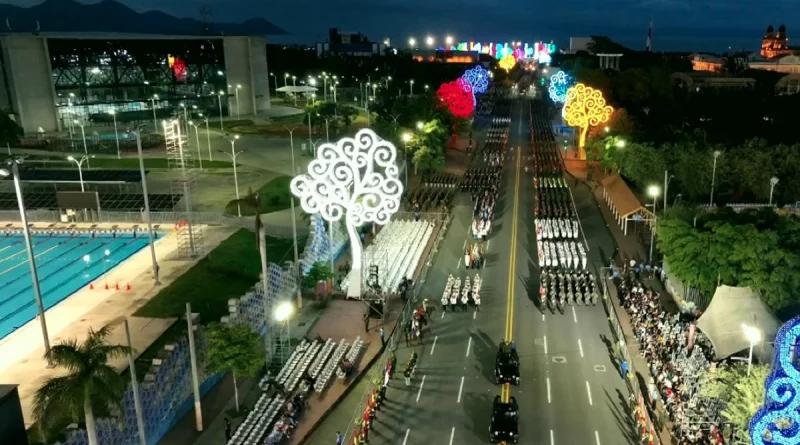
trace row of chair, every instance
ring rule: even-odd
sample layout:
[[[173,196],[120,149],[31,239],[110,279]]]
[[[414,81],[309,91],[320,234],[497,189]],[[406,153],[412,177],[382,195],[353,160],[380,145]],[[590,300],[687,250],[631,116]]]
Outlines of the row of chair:
[[[363,342],[359,335],[353,343],[345,357],[350,363],[355,363],[361,351],[363,346]],[[337,376],[340,380],[346,377],[345,371],[344,373],[340,368],[337,372]]]
[[[315,385],[315,390],[317,393],[321,393],[327,385],[336,369],[341,362],[347,350],[349,343],[342,339],[334,351],[331,358],[324,367]]]

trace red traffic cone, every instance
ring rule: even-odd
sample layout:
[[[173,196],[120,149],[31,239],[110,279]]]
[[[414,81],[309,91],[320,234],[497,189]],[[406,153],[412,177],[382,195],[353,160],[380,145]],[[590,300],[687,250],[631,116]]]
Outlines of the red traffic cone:
[[[126,291],[131,291],[131,286],[132,285],[128,284],[126,286]]]
[[[94,290],[94,286],[93,283],[90,283],[90,290]]]
[[[109,286],[106,282],[105,286],[105,290],[109,290]]]
[[[115,288],[115,290],[120,290],[120,287],[118,283],[116,283]]]

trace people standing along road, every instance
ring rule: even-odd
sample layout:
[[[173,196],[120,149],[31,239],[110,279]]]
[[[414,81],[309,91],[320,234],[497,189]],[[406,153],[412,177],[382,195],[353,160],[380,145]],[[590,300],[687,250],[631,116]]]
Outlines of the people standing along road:
[[[385,348],[386,344],[385,335],[385,331],[384,327],[381,327],[380,330],[380,337],[382,345],[382,349]]]

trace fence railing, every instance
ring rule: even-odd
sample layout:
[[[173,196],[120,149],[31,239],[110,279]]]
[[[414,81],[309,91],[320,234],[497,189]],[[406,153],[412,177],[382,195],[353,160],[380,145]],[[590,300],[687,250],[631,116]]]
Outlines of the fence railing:
[[[452,214],[432,214],[441,215],[443,224],[418,279],[416,281],[410,295],[404,304],[399,317],[388,338],[388,345],[375,363],[374,369],[370,370],[364,378],[371,382],[380,382],[379,387],[383,380],[384,366],[378,366],[384,364],[395,355],[398,346],[404,338],[404,329],[399,328],[410,321],[413,311],[418,305],[418,300],[423,284],[426,280],[428,272],[436,260],[439,250],[452,220]],[[345,439],[343,443],[351,443],[353,427],[361,418],[373,386],[368,384],[366,389],[361,398],[361,402],[356,409],[351,417],[353,420],[344,431]]]
[[[640,424],[636,426],[638,432],[643,428],[649,432],[653,432],[653,443],[657,445],[661,444],[657,429],[645,407],[642,401],[645,400],[640,388],[635,379],[637,375],[625,338],[624,332],[620,323],[619,318],[609,292],[607,279],[604,274],[602,279],[603,285],[603,305],[615,338],[615,349],[620,351],[623,359],[628,365],[628,373],[625,378],[625,382],[629,391],[634,397],[636,401],[636,405],[630,407],[635,410],[638,405],[639,412],[632,413],[635,421]],[[603,275],[609,268],[601,268],[601,273]]]

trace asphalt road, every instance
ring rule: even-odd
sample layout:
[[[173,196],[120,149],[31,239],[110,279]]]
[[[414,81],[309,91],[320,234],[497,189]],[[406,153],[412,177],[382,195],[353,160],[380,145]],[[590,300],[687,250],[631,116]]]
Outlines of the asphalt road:
[[[404,386],[401,371],[411,351],[403,346],[397,353],[400,370],[387,393],[388,402],[380,412],[370,439],[370,445],[463,444],[488,444],[491,401],[502,389],[494,383],[494,361],[498,346],[506,334],[507,317],[511,315],[513,338],[520,356],[521,384],[510,389],[520,406],[520,443],[551,445],[621,445],[632,443],[625,409],[627,393],[624,383],[611,360],[610,347],[603,339],[613,338],[602,306],[568,308],[564,314],[542,313],[534,303],[538,293],[538,270],[533,212],[533,176],[522,168],[530,155],[529,102],[519,101],[513,103],[509,147],[516,147],[507,154],[485,268],[479,272],[483,281],[480,311],[436,313],[423,346],[412,346],[421,356],[411,387]],[[465,270],[462,259],[464,245],[468,242],[472,205],[468,196],[460,194],[455,203],[454,220],[421,294],[438,304],[448,274],[474,277],[475,270]],[[591,267],[600,268],[613,249],[605,223],[589,189],[581,185],[574,190],[576,207],[588,240]],[[309,440],[310,445],[333,443],[329,425]],[[342,403],[342,410],[353,409]]]

